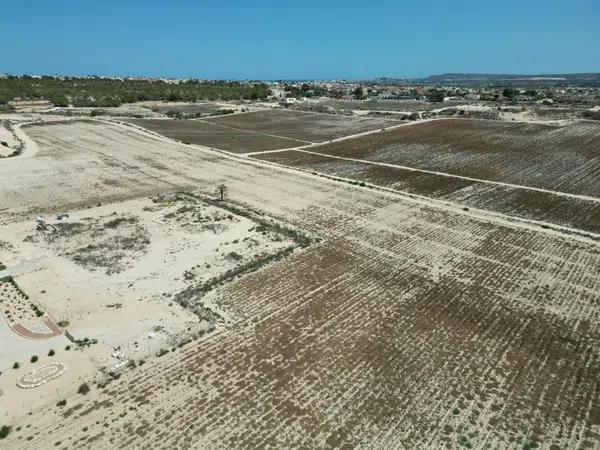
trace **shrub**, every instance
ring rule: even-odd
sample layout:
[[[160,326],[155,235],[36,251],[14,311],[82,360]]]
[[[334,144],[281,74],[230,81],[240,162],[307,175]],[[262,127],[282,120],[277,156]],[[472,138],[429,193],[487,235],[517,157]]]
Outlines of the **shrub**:
[[[67,345],[65,348],[66,351],[69,351],[71,347],[69,346],[71,345]]]
[[[7,437],[11,431],[11,427],[6,425],[2,425],[4,426],[0,427],[0,439],[3,439]]]
[[[50,97],[50,101],[54,106],[63,107],[67,107],[69,106],[69,102],[68,98],[64,95],[54,95]]]
[[[34,363],[38,361],[38,357],[37,355],[33,355],[30,360],[32,364],[33,363]]]
[[[82,383],[79,387],[77,392],[82,395],[85,395],[90,392],[90,388],[88,384],[86,383]]]
[[[57,402],[56,406],[60,407],[65,406],[67,402],[66,399],[62,399]]]
[[[52,349],[48,352],[48,356],[53,356],[55,355],[55,351]]]
[[[17,362],[16,361],[13,365],[13,369],[18,369],[20,366],[21,365]]]

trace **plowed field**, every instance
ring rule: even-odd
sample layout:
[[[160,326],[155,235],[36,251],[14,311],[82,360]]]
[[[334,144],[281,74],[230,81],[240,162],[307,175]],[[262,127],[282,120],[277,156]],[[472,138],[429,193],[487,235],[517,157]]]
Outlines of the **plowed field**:
[[[531,123],[457,119],[426,122],[394,129],[387,132],[374,134],[321,146],[317,149],[319,153],[393,164],[499,182],[522,185],[588,196],[600,196],[600,124],[589,121],[578,122],[563,127]]]
[[[287,169],[151,139],[115,125],[76,123],[35,127],[28,131],[41,148],[34,156],[0,161],[0,206],[6,223],[35,211],[62,209],[71,203],[104,202],[187,188],[213,195],[216,182],[227,181],[231,203],[238,202],[319,235],[323,241],[222,288],[220,301],[235,322],[128,372],[102,389],[95,387],[84,397],[72,391],[63,410],[54,405],[12,419],[13,431],[3,443],[8,448],[353,448],[535,448],[597,448],[600,444],[600,247],[592,242],[579,242],[559,233],[506,224],[387,193],[333,181]]]

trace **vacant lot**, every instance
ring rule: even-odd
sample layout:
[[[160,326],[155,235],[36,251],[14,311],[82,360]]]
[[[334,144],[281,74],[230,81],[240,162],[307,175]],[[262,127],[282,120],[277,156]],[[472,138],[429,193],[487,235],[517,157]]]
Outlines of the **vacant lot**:
[[[75,393],[75,387],[60,390],[69,400],[61,410],[53,400],[45,408],[6,417],[13,430],[4,443],[10,448],[189,448],[457,448],[595,448],[600,440],[600,393],[597,374],[600,369],[600,252],[598,244],[574,241],[567,236],[484,220],[440,207],[416,203],[398,196],[299,173],[252,160],[244,161],[211,152],[159,141],[114,125],[76,123],[30,128],[41,148],[30,157],[0,160],[0,209],[6,208],[5,229],[17,234],[17,218],[30,217],[33,211],[64,210],[74,203],[115,201],[147,194],[146,190],[169,193],[189,184],[204,194],[213,194],[216,182],[227,180],[231,202],[284,221],[324,239],[320,242],[248,276],[223,284],[217,302],[232,320],[224,327],[126,372],[103,389],[94,385],[86,397]],[[156,265],[163,268],[179,261],[175,253]],[[164,238],[164,243],[187,248],[186,241]],[[143,215],[127,204],[116,213]],[[145,227],[151,227],[153,215],[167,212],[146,211]],[[108,204],[94,216],[105,217],[116,205]],[[98,182],[109,174],[120,186]],[[154,224],[157,233],[169,233],[169,226]],[[125,276],[97,271],[91,272],[99,277]],[[183,211],[188,219],[195,225],[193,211]],[[165,204],[174,213],[182,206]],[[144,281],[149,288],[154,281],[151,276]]]
[[[198,120],[160,120],[133,119],[127,121],[170,138],[185,142],[238,153],[296,147],[306,143],[292,139],[287,139],[225,127]]]
[[[427,122],[319,147],[318,152],[333,155],[406,166],[483,179],[591,196],[600,196],[600,124],[593,122],[579,122],[562,127],[529,123],[513,123],[478,120],[456,120],[452,119]]]
[[[400,123],[395,121],[384,119],[363,118],[339,116],[326,114],[281,110],[268,110],[242,114],[225,116],[207,119],[207,122],[249,131],[287,137],[307,142],[323,142],[328,140],[345,136],[378,129]]]

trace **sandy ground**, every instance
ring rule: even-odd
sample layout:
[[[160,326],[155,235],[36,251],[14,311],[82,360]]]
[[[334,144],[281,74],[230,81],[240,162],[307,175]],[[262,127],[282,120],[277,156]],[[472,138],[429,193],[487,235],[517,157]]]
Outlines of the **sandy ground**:
[[[35,231],[32,220],[0,227],[3,245],[0,249],[0,260],[8,267],[7,272],[13,267],[19,269],[13,279],[31,300],[24,302],[35,301],[56,321],[69,323],[64,328],[76,339],[93,339],[99,342],[75,354],[60,352],[67,344],[76,347],[64,335],[45,340],[30,340],[19,337],[4,324],[1,329],[6,349],[0,356],[0,371],[14,375],[0,377],[0,389],[5,392],[5,403],[10,404],[9,417],[23,414],[20,389],[14,390],[13,379],[31,368],[25,362],[31,355],[46,355],[51,348],[60,354],[51,359],[66,363],[68,371],[61,379],[65,386],[84,376],[96,376],[99,368],[104,367],[109,371],[125,359],[137,361],[148,358],[161,349],[167,349],[191,337],[229,321],[228,315],[214,301],[215,294],[211,293],[204,299],[214,317],[200,318],[176,301],[177,294],[192,285],[210,281],[245,262],[263,258],[295,243],[270,231],[261,232],[251,219],[234,214],[227,210],[197,200],[165,198],[135,200],[71,212],[69,218],[61,221],[47,217],[49,223],[54,223],[58,231]],[[24,399],[33,409],[48,404],[48,395],[35,396],[28,394]],[[59,385],[54,381],[34,390],[41,393],[56,389]],[[117,348],[124,356],[119,359],[110,356]],[[24,365],[17,370],[10,369],[15,361]],[[195,301],[193,295],[185,301]]]
[[[9,129],[10,123],[7,119],[6,121],[0,121],[0,142],[3,142],[0,145],[0,157],[10,155],[14,151],[19,148],[21,142],[17,137],[12,129]]]
[[[66,410],[53,405],[10,422],[15,428],[5,443],[12,448],[83,447],[108,448],[297,448],[452,448],[459,445],[475,448],[521,448],[538,444],[543,448],[593,448],[599,446],[600,418],[597,383],[600,305],[600,254],[597,244],[573,241],[566,236],[524,228],[390,193],[328,180],[287,169],[157,139],[114,125],[78,123],[34,127],[26,130],[40,147],[29,156],[0,162],[0,207],[4,226],[16,233],[34,214],[118,201],[189,188],[211,195],[217,182],[227,181],[231,200],[319,235],[325,240],[223,288],[222,303],[235,319],[232,324],[124,374],[103,390],[95,388],[85,397],[70,394]],[[107,214],[116,206],[104,205]]]

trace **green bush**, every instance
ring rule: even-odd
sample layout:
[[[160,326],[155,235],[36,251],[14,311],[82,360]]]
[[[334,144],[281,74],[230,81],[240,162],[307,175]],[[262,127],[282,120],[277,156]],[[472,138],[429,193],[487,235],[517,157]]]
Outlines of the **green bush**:
[[[54,106],[61,107],[67,107],[69,106],[69,102],[68,98],[64,95],[55,95],[57,96],[50,97],[50,101]]]
[[[34,363],[38,361],[38,357],[37,355],[33,355],[30,360],[31,363]]]
[[[4,426],[0,427],[0,439],[4,439],[5,438],[9,435],[11,431],[11,427],[6,425],[2,425]]]

